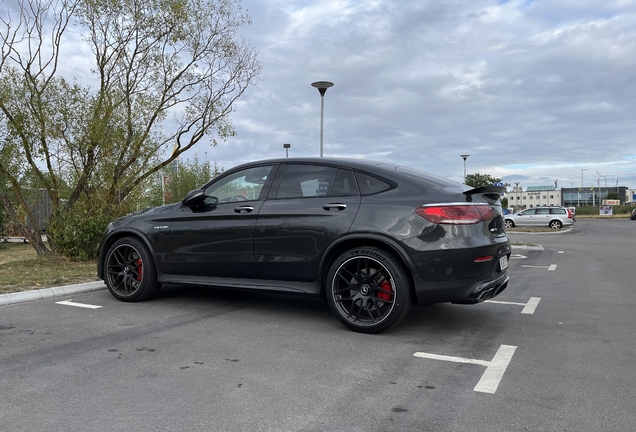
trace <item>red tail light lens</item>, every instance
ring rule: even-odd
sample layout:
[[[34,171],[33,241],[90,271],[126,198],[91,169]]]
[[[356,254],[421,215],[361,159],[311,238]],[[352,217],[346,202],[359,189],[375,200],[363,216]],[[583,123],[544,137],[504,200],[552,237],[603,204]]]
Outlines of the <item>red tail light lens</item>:
[[[416,213],[425,219],[433,223],[440,224],[454,224],[463,225],[476,224],[483,221],[488,221],[494,218],[494,213],[492,209],[489,205],[473,204],[466,205],[456,204],[448,205],[425,205],[416,209]]]

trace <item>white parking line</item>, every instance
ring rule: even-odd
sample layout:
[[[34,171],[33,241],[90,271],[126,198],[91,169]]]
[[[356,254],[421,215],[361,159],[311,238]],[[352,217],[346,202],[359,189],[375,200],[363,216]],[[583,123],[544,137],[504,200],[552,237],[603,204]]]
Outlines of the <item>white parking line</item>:
[[[528,302],[525,306],[523,310],[520,312],[523,314],[533,314],[541,299],[536,297],[531,297]]]
[[[556,264],[552,264],[548,266],[525,265],[521,265],[521,267],[528,268],[534,268],[547,269],[548,271],[552,271],[556,270],[557,266]]]
[[[438,360],[469,364],[474,364],[487,367],[478,384],[474,387],[474,391],[494,394],[517,347],[515,346],[501,345],[499,349],[491,361],[440,355],[421,352],[417,352],[413,354],[415,357]]]
[[[490,363],[477,385],[475,386],[474,391],[494,394],[502,378],[517,347],[515,346],[501,345],[501,346]]]
[[[508,305],[512,305],[525,306],[521,313],[526,314],[533,314],[541,298],[531,297],[527,303],[501,301],[489,300],[484,301],[484,303],[491,303]]]
[[[85,304],[73,302],[71,300],[68,300],[64,301],[56,302],[56,304],[58,304],[72,306],[84,308],[93,309],[97,309],[103,307],[101,306],[100,306]]]

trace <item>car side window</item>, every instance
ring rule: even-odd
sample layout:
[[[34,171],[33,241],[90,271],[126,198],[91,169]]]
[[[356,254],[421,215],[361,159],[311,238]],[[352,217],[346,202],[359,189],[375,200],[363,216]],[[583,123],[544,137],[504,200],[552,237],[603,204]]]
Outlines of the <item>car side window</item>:
[[[287,165],[281,179],[276,198],[296,198],[322,196],[327,196],[331,187],[336,169],[332,167],[311,165],[291,165]]]
[[[536,211],[535,209],[528,209],[530,210],[526,210],[519,215],[526,216],[533,215],[537,212]]]
[[[387,190],[392,187],[389,183],[376,177],[365,174],[364,173],[356,172],[355,174],[362,195],[370,195],[382,192]]]
[[[561,209],[553,208],[554,209],[550,209],[550,213],[553,214],[566,214],[566,210],[565,209]]]
[[[329,195],[332,196],[354,196],[359,194],[355,179],[352,171],[344,169],[337,169],[337,171],[333,181]]]
[[[537,209],[536,214],[549,214],[550,212],[548,208],[540,208],[542,209]]]
[[[260,194],[273,166],[260,166],[238,171],[235,173],[228,175],[209,185],[205,190],[206,202],[214,197],[217,198],[219,203],[255,200],[259,199]]]

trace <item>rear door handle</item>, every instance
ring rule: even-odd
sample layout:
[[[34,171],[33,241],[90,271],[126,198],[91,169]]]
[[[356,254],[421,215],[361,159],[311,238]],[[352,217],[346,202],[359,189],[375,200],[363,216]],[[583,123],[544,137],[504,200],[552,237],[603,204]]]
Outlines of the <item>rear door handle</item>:
[[[233,210],[237,213],[251,213],[254,209],[254,207],[250,206],[240,206],[236,208]]]
[[[346,208],[346,204],[338,203],[330,203],[332,204],[327,204],[323,206],[323,209],[329,211],[333,209],[338,209],[336,210],[341,211],[345,209]]]

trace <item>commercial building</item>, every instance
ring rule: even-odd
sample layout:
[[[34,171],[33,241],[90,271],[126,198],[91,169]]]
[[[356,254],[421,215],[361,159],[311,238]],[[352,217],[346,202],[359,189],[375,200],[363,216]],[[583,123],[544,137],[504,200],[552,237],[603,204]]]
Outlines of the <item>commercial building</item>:
[[[564,188],[559,190],[554,186],[531,186],[524,190],[518,184],[506,193],[505,197],[508,198],[508,207],[514,208],[515,210],[543,206],[563,206],[567,207],[588,206],[597,206],[602,204],[603,200],[607,199],[608,193],[617,193],[622,204],[628,202],[636,202],[636,190],[631,190],[624,186],[604,187]]]
[[[553,186],[534,186],[528,187],[525,191],[518,185],[508,192],[506,196],[508,199],[508,206],[514,208],[515,210],[543,206],[562,206],[562,192]]]

